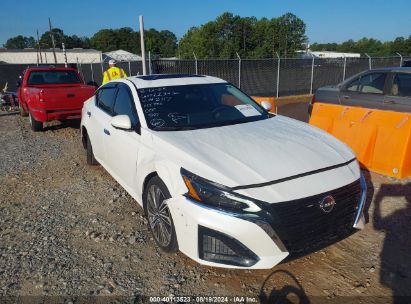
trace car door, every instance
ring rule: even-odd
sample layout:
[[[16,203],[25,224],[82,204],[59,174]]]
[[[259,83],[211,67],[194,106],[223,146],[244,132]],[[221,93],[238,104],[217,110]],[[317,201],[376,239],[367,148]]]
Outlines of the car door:
[[[377,72],[370,72],[362,74],[355,78],[341,89],[340,96],[341,104],[351,106],[369,108],[382,109],[383,107],[384,94],[386,86],[387,72],[375,71]]]
[[[106,154],[106,164],[110,172],[119,183],[129,192],[133,194],[133,190],[137,184],[136,178],[137,166],[137,159],[140,146],[140,139],[139,128],[140,124],[136,110],[135,103],[130,89],[127,84],[122,83],[118,83],[118,91],[113,109],[113,116],[120,115],[126,115],[130,118],[132,126],[132,130],[124,130],[115,128],[109,122],[105,127],[109,133],[105,138],[104,142]]]
[[[96,158],[102,165],[106,165],[106,158],[105,147],[104,142],[109,134],[107,127],[110,123],[113,114],[112,113],[113,107],[117,93],[117,86],[113,84],[109,84],[102,87],[96,92],[95,99],[95,105],[87,114],[89,120],[88,125],[90,130],[88,130],[93,149],[94,154]]]
[[[390,83],[387,95],[384,98],[384,109],[389,110],[403,112],[411,112],[411,73],[393,73],[390,79],[389,83]]]

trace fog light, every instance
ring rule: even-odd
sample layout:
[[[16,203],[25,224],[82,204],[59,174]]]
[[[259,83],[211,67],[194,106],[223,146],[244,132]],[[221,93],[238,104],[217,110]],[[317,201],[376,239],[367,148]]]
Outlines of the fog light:
[[[237,240],[227,235],[211,229],[199,225],[198,231],[199,235],[199,257],[204,260],[216,263],[237,266],[250,267],[257,263],[259,260],[258,256]]]

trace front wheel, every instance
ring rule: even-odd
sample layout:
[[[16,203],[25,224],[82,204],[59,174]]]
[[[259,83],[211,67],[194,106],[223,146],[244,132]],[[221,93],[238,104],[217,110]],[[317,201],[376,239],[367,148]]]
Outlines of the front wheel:
[[[171,197],[167,188],[163,181],[158,176],[154,176],[148,183],[144,191],[143,200],[144,198],[144,209],[147,216],[150,230],[158,246],[165,252],[174,252],[178,251],[178,246],[175,228],[169,209],[165,201]]]
[[[32,115],[30,111],[29,115],[29,119],[31,128],[34,132],[42,131],[43,129],[43,123],[39,121],[37,121]]]

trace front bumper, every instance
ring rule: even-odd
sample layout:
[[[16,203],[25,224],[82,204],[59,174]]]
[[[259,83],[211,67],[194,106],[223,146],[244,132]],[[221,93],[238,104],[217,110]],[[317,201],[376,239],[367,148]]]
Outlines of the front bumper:
[[[358,180],[351,184],[332,191],[301,200],[281,203],[268,204],[264,214],[254,215],[244,215],[229,213],[206,207],[184,196],[173,197],[167,201],[175,226],[180,251],[201,264],[218,267],[252,269],[270,269],[290,255],[295,256],[314,251],[331,244],[348,236],[365,225],[363,211],[366,195],[365,180]],[[204,228],[225,235],[241,244],[245,250],[250,252],[249,257],[254,255],[258,258],[249,266],[244,266],[239,264],[225,263],[223,259],[216,263],[204,259],[203,246],[201,232]],[[330,193],[335,195],[337,201],[335,213],[331,216],[327,214],[318,217],[319,211],[312,203]]]

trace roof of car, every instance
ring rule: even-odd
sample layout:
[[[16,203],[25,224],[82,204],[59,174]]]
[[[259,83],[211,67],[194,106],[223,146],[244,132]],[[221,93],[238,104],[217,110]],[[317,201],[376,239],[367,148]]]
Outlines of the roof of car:
[[[34,71],[54,70],[60,70],[58,71],[65,70],[72,70],[76,71],[76,69],[71,67],[64,67],[46,66],[29,66],[27,69],[27,70]]]
[[[156,74],[152,75],[139,76],[131,77],[126,78],[131,81],[135,84],[137,88],[148,88],[152,87],[175,86],[183,85],[200,84],[223,83],[227,82],[226,81],[216,77],[202,75],[186,74]]]
[[[378,68],[372,69],[372,71],[376,71],[391,72],[400,72],[411,73],[411,67],[386,67],[384,68]]]

